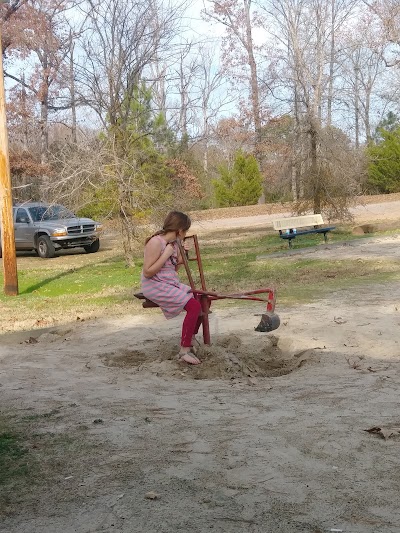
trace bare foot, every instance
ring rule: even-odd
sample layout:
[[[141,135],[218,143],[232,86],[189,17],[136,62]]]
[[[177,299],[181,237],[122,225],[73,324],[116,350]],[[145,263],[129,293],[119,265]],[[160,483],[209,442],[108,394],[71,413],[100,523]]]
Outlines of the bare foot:
[[[201,362],[197,357],[193,356],[188,352],[184,353],[180,353],[178,357],[181,362],[185,362],[189,364],[196,365],[201,364]]]

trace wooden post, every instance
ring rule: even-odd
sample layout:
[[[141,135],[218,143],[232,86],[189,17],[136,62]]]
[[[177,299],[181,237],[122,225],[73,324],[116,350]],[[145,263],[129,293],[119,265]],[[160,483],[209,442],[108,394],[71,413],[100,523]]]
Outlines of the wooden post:
[[[6,118],[5,95],[2,54],[1,39],[1,32],[0,34],[0,190],[1,236],[1,246],[3,261],[4,283],[4,291],[5,295],[14,296],[18,294],[18,285],[17,266],[15,246],[15,239],[13,221],[12,199],[11,180],[9,162],[8,139]]]

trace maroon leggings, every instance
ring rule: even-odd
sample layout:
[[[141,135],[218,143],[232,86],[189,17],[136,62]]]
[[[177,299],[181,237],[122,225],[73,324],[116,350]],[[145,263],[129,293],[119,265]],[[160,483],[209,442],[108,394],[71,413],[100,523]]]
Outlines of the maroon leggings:
[[[200,312],[201,314],[201,305],[199,301],[192,297],[187,303],[184,308],[187,313],[185,318],[183,322],[182,328],[181,347],[190,347],[192,344],[192,338],[198,331],[202,322]]]

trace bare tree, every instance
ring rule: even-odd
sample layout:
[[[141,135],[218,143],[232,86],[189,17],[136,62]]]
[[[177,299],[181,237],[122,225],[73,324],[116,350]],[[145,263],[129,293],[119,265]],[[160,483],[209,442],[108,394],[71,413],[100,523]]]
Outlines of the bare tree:
[[[332,126],[332,111],[334,96],[335,79],[338,68],[338,48],[337,44],[338,38],[338,33],[340,33],[341,29],[353,11],[359,0],[330,0],[330,33],[329,56],[329,73],[327,81],[327,118],[326,122],[327,126]]]
[[[28,0],[12,0],[9,2],[1,2],[0,7],[0,22],[2,30],[2,51],[4,56],[8,47],[14,42],[18,42],[22,35],[25,26],[24,23],[26,19],[26,13],[23,8],[28,2]]]
[[[190,136],[189,131],[195,120],[194,105],[197,95],[194,94],[194,88],[199,66],[197,55],[197,47],[192,41],[184,44],[180,51],[178,60],[173,69],[173,77],[175,81],[172,84],[172,91],[176,94],[178,99],[175,130],[182,143],[182,147],[187,150],[189,145],[188,141]]]
[[[120,122],[125,123],[131,103],[135,101],[135,91],[140,81],[146,73],[146,69],[155,62],[160,54],[169,52],[169,48],[177,31],[177,27],[183,9],[182,5],[169,5],[165,7],[152,0],[141,1],[115,0],[88,0],[79,6],[85,16],[84,29],[81,45],[85,53],[82,64],[77,71],[77,77],[84,102],[95,112],[104,127],[109,124],[113,126]]]
[[[9,52],[20,54],[22,49],[25,54],[35,53],[36,61],[33,71],[29,76],[19,77],[5,70],[5,76],[17,82],[30,92],[34,94],[39,104],[40,151],[42,164],[46,162],[48,154],[49,140],[49,113],[70,108],[70,102],[65,102],[63,94],[66,84],[66,60],[72,40],[64,34],[66,23],[64,15],[69,7],[67,0],[37,0],[28,4],[24,7],[28,10],[29,18],[25,15],[24,21],[30,31],[23,31],[18,42],[10,44]]]
[[[69,37],[69,89],[71,105],[71,114],[72,122],[71,124],[72,142],[77,145],[77,105],[75,85],[75,63],[74,58],[75,42],[75,36],[70,28]]]
[[[199,67],[196,85],[199,96],[199,105],[201,113],[201,117],[200,121],[201,125],[198,139],[202,141],[203,155],[203,169],[206,174],[208,171],[208,159],[209,145],[213,127],[223,107],[227,105],[231,99],[225,90],[223,93],[223,87],[227,82],[224,71],[216,66],[213,60],[213,53],[210,47],[202,46],[199,51]]]
[[[345,51],[345,60],[342,66],[342,71],[354,109],[355,139],[355,146],[359,149],[361,142],[361,124],[368,144],[371,140],[372,136],[371,113],[372,100],[374,92],[383,75],[384,66],[380,52],[363,45],[361,41],[358,44],[354,44]]]
[[[204,9],[204,16],[209,20],[213,20],[225,26],[227,32],[226,41],[227,49],[225,66],[231,70],[236,67],[235,81],[243,78],[244,67],[248,69],[249,73],[247,79],[250,96],[252,115],[252,120],[254,128],[254,150],[256,157],[260,164],[262,163],[262,111],[260,102],[261,98],[261,92],[258,71],[258,64],[256,58],[256,49],[253,37],[253,28],[259,26],[263,23],[252,10],[252,0],[240,0],[240,2],[234,2],[227,0],[210,0],[211,9]],[[239,48],[238,56],[239,60],[234,59],[233,49]],[[241,74],[237,73],[241,70]]]
[[[157,159],[156,151],[146,152],[152,132],[152,123],[148,118],[149,106],[142,107],[142,101],[148,99],[148,91],[145,81],[147,76],[153,82],[150,67],[172,52],[173,41],[179,29],[179,22],[184,6],[175,4],[164,5],[153,0],[88,0],[79,6],[84,17],[81,46],[85,54],[84,59],[76,70],[77,83],[76,88],[81,98],[95,113],[104,131],[104,141],[109,151],[109,165],[105,169],[107,176],[114,184],[118,202],[118,211],[127,261],[131,262],[133,257],[132,238],[135,232],[135,214],[148,208],[152,201],[155,206],[159,200],[159,191],[146,186],[146,178],[142,169],[146,158]]]
[[[312,185],[313,208],[316,213],[321,212],[322,183],[318,171],[318,155],[319,137],[322,125],[321,121],[322,101],[324,85],[324,70],[327,60],[327,53],[329,42],[329,33],[330,11],[328,2],[323,0],[313,0],[309,2],[302,0],[287,0],[279,1],[272,0],[267,8],[274,17],[279,26],[280,35],[279,40],[284,40],[287,50],[287,56],[285,62],[286,71],[290,77],[289,82],[293,88],[298,132],[306,133],[308,140],[308,146],[307,153],[302,155],[307,158],[307,172],[309,181]]]
[[[380,24],[382,32],[382,42],[385,46],[385,50],[383,54],[383,58],[387,66],[396,66],[400,64],[400,5],[398,0],[363,0],[363,1],[377,18]]]

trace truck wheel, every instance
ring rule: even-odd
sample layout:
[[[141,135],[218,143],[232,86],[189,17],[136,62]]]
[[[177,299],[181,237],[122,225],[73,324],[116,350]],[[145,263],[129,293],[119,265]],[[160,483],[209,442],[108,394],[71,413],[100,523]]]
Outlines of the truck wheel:
[[[55,255],[55,248],[49,237],[46,235],[42,235],[38,237],[37,244],[37,254],[42,258],[53,258]]]
[[[86,253],[97,253],[100,247],[100,243],[99,239],[97,239],[90,245],[85,246],[83,247]]]

